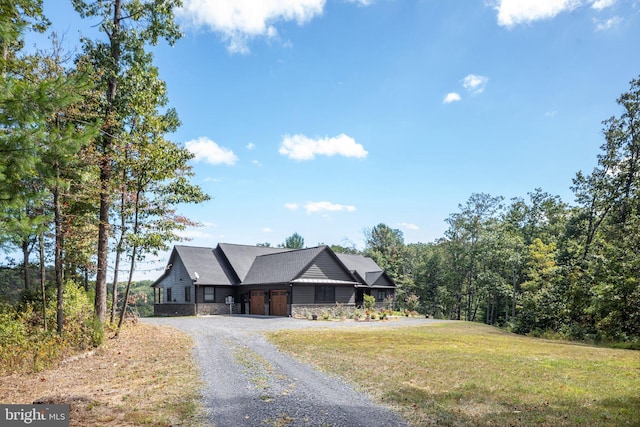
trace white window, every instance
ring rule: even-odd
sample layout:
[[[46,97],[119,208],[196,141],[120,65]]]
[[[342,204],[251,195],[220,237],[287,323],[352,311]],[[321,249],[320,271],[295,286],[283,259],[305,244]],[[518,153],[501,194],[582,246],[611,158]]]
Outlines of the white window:
[[[204,302],[214,302],[215,300],[215,298],[214,287],[205,287],[204,290]]]

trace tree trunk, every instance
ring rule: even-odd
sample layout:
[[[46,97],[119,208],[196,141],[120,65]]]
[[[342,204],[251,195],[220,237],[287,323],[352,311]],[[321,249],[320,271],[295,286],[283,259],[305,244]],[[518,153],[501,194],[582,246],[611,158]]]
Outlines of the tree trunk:
[[[122,310],[120,314],[120,317],[117,330],[115,336],[117,337],[124,320],[126,314],[126,310],[128,306],[128,302],[130,290],[133,274],[135,270],[135,265],[137,254],[137,244],[134,242],[132,250],[130,266],[128,279],[124,297]],[[141,191],[137,191],[135,197],[135,203],[133,227],[133,235],[137,234],[139,230],[139,208]]]
[[[102,158],[100,164],[100,202],[97,263],[96,289],[95,296],[95,315],[102,324],[106,321],[107,301],[107,276],[108,254],[109,224],[111,173],[111,152],[114,138],[113,132],[107,131],[102,134]],[[120,59],[120,44],[121,4],[120,0],[114,0],[113,29],[109,36],[111,45],[111,58],[114,69],[110,70],[112,74],[109,79],[106,97],[108,107],[105,113],[107,121],[111,120],[111,116],[117,92],[118,66]]]
[[[135,261],[137,254],[137,247],[134,243],[134,246],[132,252],[131,262],[129,272],[129,276],[127,282],[127,284],[123,301],[122,310],[120,316],[118,325],[115,336],[117,337],[122,326],[128,305],[128,301],[130,292],[130,286],[131,288],[133,274],[135,270]]]
[[[29,290],[31,286],[30,285],[30,279],[29,258],[30,252],[28,239],[23,239],[22,243],[23,265],[23,272],[24,284],[25,290]]]
[[[46,297],[46,274],[45,261],[44,238],[44,233],[42,230],[39,235],[39,241],[40,263],[40,285],[42,301],[43,328],[45,332],[47,329],[46,304],[47,306]]]
[[[55,277],[57,289],[57,333],[62,335],[64,323],[64,311],[63,292],[64,288],[63,279],[63,266],[62,255],[63,239],[62,222],[60,207],[60,187],[56,184],[53,195],[54,201],[54,212],[55,234],[55,258],[54,263]]]
[[[118,287],[118,278],[120,261],[122,252],[126,230],[126,217],[125,204],[126,186],[125,182],[126,176],[126,170],[123,170],[122,175],[122,182],[120,192],[120,233],[116,249],[116,256],[114,266],[114,276],[112,286],[112,306],[110,322],[113,324],[115,321],[117,307]],[[125,153],[125,160],[127,157],[127,153]]]

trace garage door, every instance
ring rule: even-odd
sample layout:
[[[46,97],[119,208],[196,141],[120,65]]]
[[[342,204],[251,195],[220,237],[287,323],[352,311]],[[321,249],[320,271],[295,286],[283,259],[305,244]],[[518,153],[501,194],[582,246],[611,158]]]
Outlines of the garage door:
[[[265,308],[264,291],[251,291],[250,304],[250,313],[253,314],[265,315]]]
[[[276,316],[287,316],[287,290],[272,290],[270,296],[270,307],[271,315]]]

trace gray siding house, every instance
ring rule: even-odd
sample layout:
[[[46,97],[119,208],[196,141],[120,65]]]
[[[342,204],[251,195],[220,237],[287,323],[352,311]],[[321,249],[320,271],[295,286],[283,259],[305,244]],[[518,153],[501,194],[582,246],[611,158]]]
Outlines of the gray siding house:
[[[237,313],[279,316],[294,316],[304,311],[332,307],[339,303],[345,306],[361,306],[365,294],[376,296],[378,303],[394,295],[395,284],[388,276],[372,259],[357,255],[336,254],[327,245],[299,250],[220,243],[214,248],[183,246],[174,246],[164,273],[151,285],[154,289],[154,314],[159,315],[197,315]]]

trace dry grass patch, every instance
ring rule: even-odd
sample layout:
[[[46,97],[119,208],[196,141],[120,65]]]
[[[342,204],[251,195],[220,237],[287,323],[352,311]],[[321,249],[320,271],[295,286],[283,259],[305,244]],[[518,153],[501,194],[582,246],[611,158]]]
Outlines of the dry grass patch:
[[[412,424],[422,426],[531,426],[640,426],[640,351],[618,350],[518,336],[484,325],[462,322],[453,322],[416,327],[370,329],[287,331],[271,333],[269,338],[281,348],[328,371],[340,374],[381,401],[397,408]]]
[[[198,425],[200,421],[199,390],[201,383],[191,353],[193,343],[188,336],[172,328],[140,324],[122,329],[119,339],[107,339],[104,345],[90,353],[69,359],[56,368],[33,374],[15,374],[0,378],[0,402],[11,404],[30,404],[34,402],[70,404],[71,426],[159,426]]]

